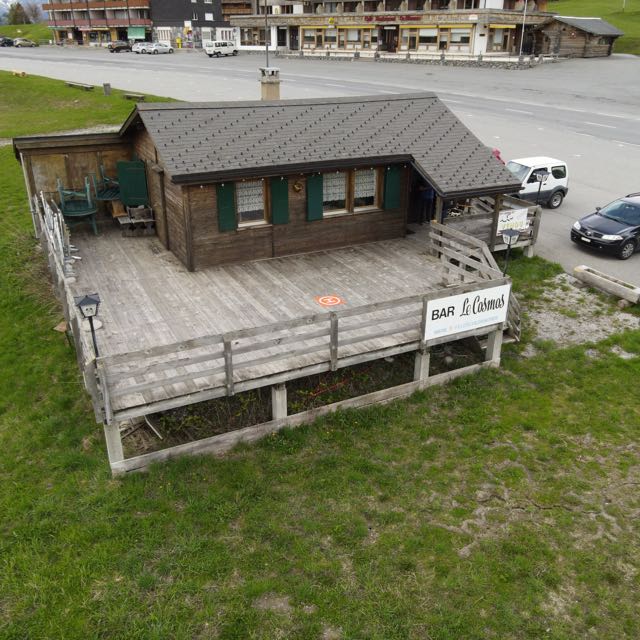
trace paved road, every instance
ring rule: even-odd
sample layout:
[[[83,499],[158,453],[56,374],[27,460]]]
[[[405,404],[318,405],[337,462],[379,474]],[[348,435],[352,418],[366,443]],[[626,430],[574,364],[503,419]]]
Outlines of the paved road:
[[[411,64],[284,59],[275,60],[281,70],[283,98],[291,98],[390,93],[425,90],[435,91],[448,105],[487,145],[501,148],[504,158],[547,154],[567,160],[570,168],[570,194],[560,210],[545,210],[538,251],[544,257],[560,262],[567,270],[584,263],[640,285],[640,252],[626,262],[594,254],[572,244],[568,239],[570,226],[577,218],[623,194],[640,190],[640,82],[640,58],[616,56],[609,59],[567,61],[524,71],[443,67]],[[104,50],[42,47],[34,50],[0,49],[0,69],[22,69],[29,73],[95,84],[109,82],[115,87],[190,100],[223,100],[259,98],[258,67],[264,64],[263,56],[241,55],[236,58],[210,59],[197,51],[158,56],[108,53]]]

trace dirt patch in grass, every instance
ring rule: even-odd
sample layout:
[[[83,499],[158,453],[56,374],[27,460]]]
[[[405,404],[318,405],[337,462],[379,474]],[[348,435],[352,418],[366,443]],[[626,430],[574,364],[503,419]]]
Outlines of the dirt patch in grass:
[[[555,277],[542,295],[526,304],[527,323],[533,334],[532,341],[524,348],[523,355],[532,356],[540,351],[544,341],[553,341],[558,347],[600,341],[614,334],[629,329],[640,329],[640,318],[617,308],[611,300],[583,286],[574,278],[567,274],[561,274]]]

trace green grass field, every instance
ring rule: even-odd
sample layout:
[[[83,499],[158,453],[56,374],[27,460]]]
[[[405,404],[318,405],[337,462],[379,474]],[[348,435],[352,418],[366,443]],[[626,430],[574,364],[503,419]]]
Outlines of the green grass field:
[[[0,138],[4,138],[88,127],[96,125],[121,124],[133,108],[133,103],[123,98],[124,91],[112,89],[112,95],[107,97],[103,95],[102,87],[97,87],[90,92],[67,86],[61,82],[38,76],[30,77],[13,76],[10,72],[0,71]],[[169,101],[169,98],[149,96],[147,100],[162,101]],[[48,108],[42,108],[46,104]]]
[[[637,607],[640,570],[640,432],[640,330],[620,335],[596,345],[560,349],[547,344],[542,355],[524,360],[513,347],[505,350],[503,367],[382,407],[342,413],[235,451],[223,458],[182,459],[155,467],[148,473],[114,480],[110,476],[100,427],[95,424],[73,353],[64,336],[52,330],[62,317],[47,281],[44,260],[33,238],[20,169],[9,147],[0,148],[0,372],[0,637],[14,639],[319,639],[402,640],[640,638],[640,612]],[[536,299],[559,268],[545,261],[519,258],[511,265],[517,287],[524,297]],[[42,131],[38,116],[50,118],[72,106],[90,111],[95,97],[79,91],[63,99],[61,83],[50,81],[55,100],[27,115],[21,131]],[[42,88],[42,80],[26,78],[15,89],[24,95]],[[614,346],[636,355],[628,360],[615,354]]]
[[[38,43],[47,42],[53,39],[53,34],[46,24],[42,23],[35,23],[37,24],[14,25],[0,25],[0,36],[4,36],[13,38],[22,37],[30,39]]]
[[[623,0],[551,0],[548,5],[548,11],[570,16],[593,16],[602,18],[625,32],[624,36],[616,40],[613,52],[622,53],[631,53],[640,56],[640,0],[626,0],[626,6],[623,12]]]

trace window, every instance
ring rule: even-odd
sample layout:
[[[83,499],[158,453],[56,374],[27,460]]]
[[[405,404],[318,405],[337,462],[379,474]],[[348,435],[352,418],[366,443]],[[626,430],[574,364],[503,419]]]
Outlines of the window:
[[[455,29],[451,29],[451,38],[450,40],[452,44],[470,44],[470,29]]]
[[[419,45],[437,44],[437,28],[426,28],[419,30]]]
[[[213,15],[213,13],[205,13],[205,18],[203,18],[207,21],[212,21],[214,20]]]
[[[317,174],[307,177],[308,214],[307,220],[317,220],[328,216],[360,212],[381,206],[380,192],[381,188],[380,170],[373,168],[346,171],[328,172],[321,175]]]
[[[192,16],[192,21],[198,21],[198,14],[196,10],[194,10]]]
[[[238,182],[236,185],[236,198],[239,226],[248,226],[263,223],[265,222],[265,214],[263,180],[251,180],[253,181]]]
[[[328,173],[323,175],[323,212],[328,213],[346,210],[346,186],[347,184],[345,172],[337,172],[335,173]]]
[[[354,210],[364,208],[375,206],[376,190],[376,169],[365,169],[354,171],[354,193],[353,204]]]
[[[557,179],[562,179],[566,178],[567,173],[566,170],[566,166],[554,166],[551,170],[553,177]]]

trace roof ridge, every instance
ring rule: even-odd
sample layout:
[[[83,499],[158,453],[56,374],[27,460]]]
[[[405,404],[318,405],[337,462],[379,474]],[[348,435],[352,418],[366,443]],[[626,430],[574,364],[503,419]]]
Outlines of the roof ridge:
[[[268,101],[257,100],[245,101],[190,102],[154,103],[137,103],[136,107],[138,111],[174,111],[196,109],[245,109],[249,107],[262,108],[272,107],[333,104],[340,103],[344,104],[368,102],[387,102],[422,99],[438,99],[434,92],[410,92],[412,93],[380,94],[344,97],[335,97],[288,99]]]

